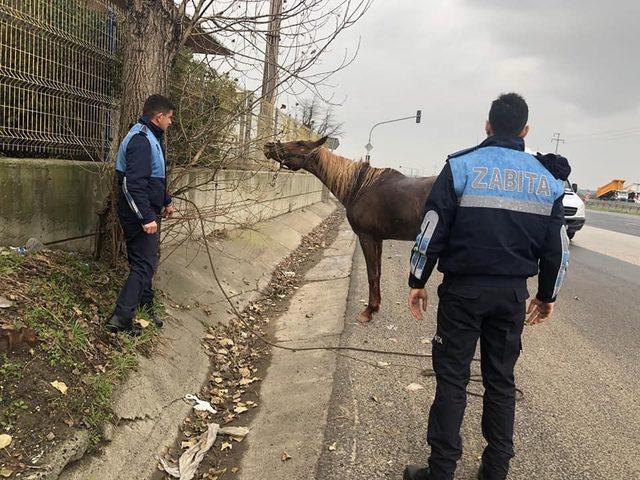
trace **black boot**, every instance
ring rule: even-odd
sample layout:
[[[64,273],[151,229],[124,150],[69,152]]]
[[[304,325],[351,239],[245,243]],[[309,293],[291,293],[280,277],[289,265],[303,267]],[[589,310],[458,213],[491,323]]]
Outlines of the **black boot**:
[[[132,319],[127,319],[118,315],[114,314],[107,323],[105,327],[108,332],[113,333],[123,332],[135,336],[139,335],[139,329],[134,328],[133,324]]]
[[[144,305],[140,305],[142,306],[140,308],[144,310],[148,315],[149,319],[156,327],[157,328],[162,328],[164,324],[163,320],[156,315],[155,310],[153,307],[153,304],[148,304]]]
[[[427,468],[421,467],[414,465],[409,465],[405,468],[403,476],[403,480],[431,480],[430,472],[428,466]]]
[[[148,314],[151,321],[152,321],[157,328],[162,328],[164,324],[163,320],[158,317],[154,312],[152,312]]]

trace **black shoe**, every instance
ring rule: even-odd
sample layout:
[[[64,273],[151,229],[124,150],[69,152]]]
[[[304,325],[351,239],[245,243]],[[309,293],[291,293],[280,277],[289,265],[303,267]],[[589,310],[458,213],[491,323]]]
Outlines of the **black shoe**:
[[[152,304],[146,304],[139,307],[147,313],[150,321],[154,324],[156,328],[162,328],[164,324],[163,320],[158,317],[155,312]]]
[[[105,327],[108,332],[112,333],[116,333],[123,332],[135,336],[139,335],[140,333],[139,329],[135,328],[133,324],[132,319],[127,319],[118,315],[114,314],[107,323]]]
[[[430,472],[428,467],[426,468],[421,467],[414,465],[409,465],[405,468],[403,476],[403,480],[431,480]]]
[[[157,328],[162,328],[164,324],[163,320],[158,317],[157,317],[155,313],[152,312],[148,314],[151,321],[152,321]]]

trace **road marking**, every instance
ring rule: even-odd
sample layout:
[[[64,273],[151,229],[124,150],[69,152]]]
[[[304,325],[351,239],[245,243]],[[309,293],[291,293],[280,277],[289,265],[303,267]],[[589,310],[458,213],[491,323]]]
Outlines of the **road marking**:
[[[577,233],[573,243],[577,246],[583,248],[630,263],[640,266],[640,237],[586,225]]]

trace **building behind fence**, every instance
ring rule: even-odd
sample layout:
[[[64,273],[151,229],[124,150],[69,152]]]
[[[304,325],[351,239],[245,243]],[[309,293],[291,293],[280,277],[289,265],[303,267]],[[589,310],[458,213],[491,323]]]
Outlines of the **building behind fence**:
[[[118,120],[117,104],[121,66],[120,47],[123,41],[119,26],[122,11],[110,0],[0,0],[0,155],[15,157],[66,158],[78,160],[108,160],[118,139],[114,139]],[[243,150],[243,159],[255,158],[259,151],[256,146],[261,125],[286,140],[296,138],[312,138],[314,134],[292,118],[273,107],[267,109],[272,115],[267,121],[259,119],[259,106],[250,94],[243,94],[248,108],[240,115],[227,115],[234,123],[220,140]],[[200,90],[195,86],[183,91],[195,96]]]

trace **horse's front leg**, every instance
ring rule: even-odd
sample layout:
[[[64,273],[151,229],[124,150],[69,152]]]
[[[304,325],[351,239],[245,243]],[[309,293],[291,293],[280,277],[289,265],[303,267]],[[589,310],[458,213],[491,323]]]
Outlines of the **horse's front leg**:
[[[360,234],[359,239],[366,263],[369,288],[369,302],[365,310],[360,313],[359,318],[359,322],[366,323],[373,319],[373,313],[379,311],[381,301],[380,288],[381,259],[382,247],[382,240],[373,237],[368,235]]]

